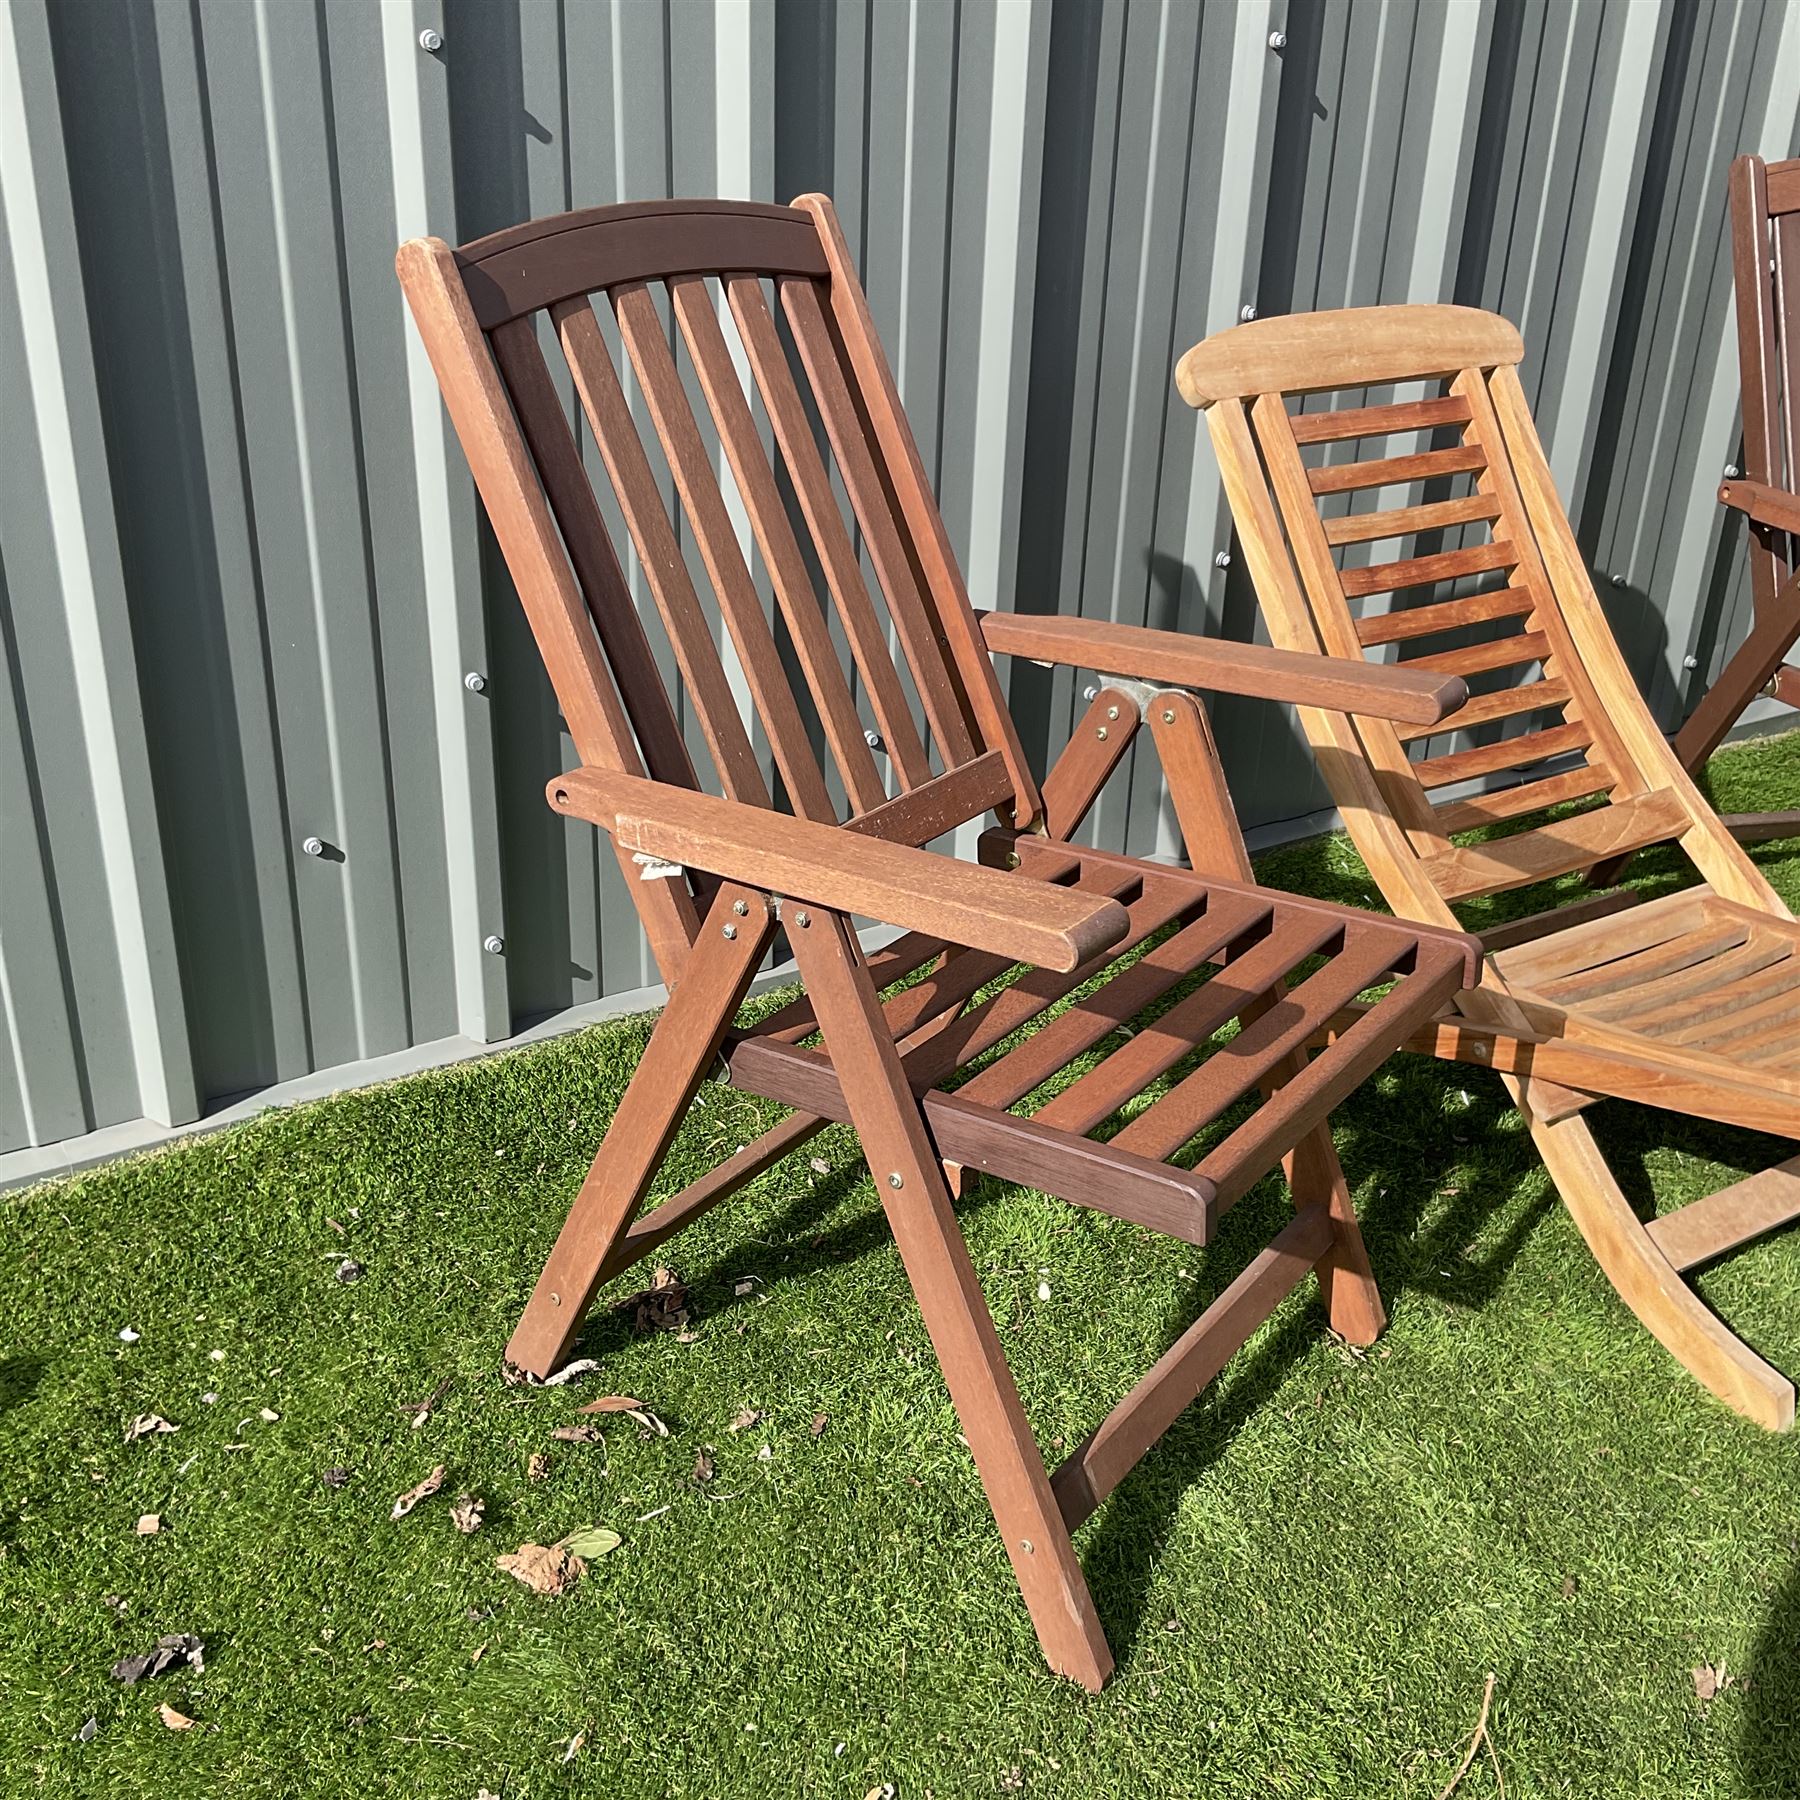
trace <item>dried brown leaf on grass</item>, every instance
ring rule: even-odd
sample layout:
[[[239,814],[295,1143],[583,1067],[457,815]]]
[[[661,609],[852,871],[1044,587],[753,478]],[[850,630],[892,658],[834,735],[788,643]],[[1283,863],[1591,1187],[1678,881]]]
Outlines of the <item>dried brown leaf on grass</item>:
[[[1697,1699],[1704,1705],[1732,1686],[1741,1684],[1741,1678],[1730,1675],[1725,1660],[1721,1659],[1717,1664],[1704,1663],[1694,1667],[1691,1674]]]
[[[164,1702],[158,1709],[158,1715],[165,1727],[173,1731],[184,1731],[194,1728],[196,1721]]]
[[[578,1443],[592,1443],[602,1441],[604,1435],[596,1425],[566,1425],[554,1428],[551,1433],[552,1438],[558,1441]]]
[[[527,1471],[528,1479],[535,1482],[547,1479],[550,1473],[550,1462],[548,1457],[542,1454],[533,1454],[528,1458]]]
[[[135,1416],[124,1432],[124,1442],[130,1443],[147,1436],[177,1432],[180,1428],[159,1415],[152,1413]]]
[[[457,1531],[466,1535],[475,1532],[482,1525],[485,1506],[485,1499],[469,1494],[462,1494],[451,1504],[450,1511],[451,1521]]]
[[[728,1432],[735,1434],[755,1426],[764,1417],[761,1411],[743,1407],[727,1426]]]
[[[591,1527],[571,1534],[554,1545],[546,1546],[530,1542],[522,1543],[515,1552],[497,1557],[497,1566],[537,1593],[549,1597],[561,1596],[585,1573],[590,1560],[610,1552],[622,1542],[619,1534],[603,1527]]]
[[[405,1517],[423,1500],[437,1493],[443,1485],[446,1471],[444,1465],[438,1463],[417,1485],[398,1496],[393,1504],[390,1515],[391,1520],[397,1521]]]
[[[632,1314],[634,1329],[640,1332],[659,1331],[679,1332],[688,1324],[691,1316],[688,1290],[675,1271],[668,1267],[659,1267],[654,1271],[650,1286],[620,1302],[615,1310]]]
[[[618,1395],[607,1395],[594,1400],[577,1409],[581,1414],[630,1412],[642,1409],[642,1402],[633,1397]]]
[[[160,1514],[148,1513],[140,1516],[136,1523],[135,1534],[140,1537],[154,1536],[160,1533],[163,1528]]]
[[[529,1541],[521,1544],[515,1552],[504,1554],[496,1559],[497,1566],[537,1593],[550,1597],[560,1596],[584,1572],[585,1564],[560,1547],[540,1545]]]

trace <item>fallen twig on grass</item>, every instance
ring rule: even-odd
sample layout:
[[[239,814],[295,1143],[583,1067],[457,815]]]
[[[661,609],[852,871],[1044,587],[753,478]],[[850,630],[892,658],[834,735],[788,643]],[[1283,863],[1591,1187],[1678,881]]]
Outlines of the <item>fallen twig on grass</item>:
[[[1497,1676],[1493,1671],[1488,1673],[1478,1719],[1457,1770],[1439,1794],[1436,1800],[1447,1800],[1463,1780],[1471,1766],[1479,1748],[1485,1743],[1493,1764],[1501,1796],[1504,1797],[1505,1789],[1496,1750],[1488,1730],[1488,1722]]]

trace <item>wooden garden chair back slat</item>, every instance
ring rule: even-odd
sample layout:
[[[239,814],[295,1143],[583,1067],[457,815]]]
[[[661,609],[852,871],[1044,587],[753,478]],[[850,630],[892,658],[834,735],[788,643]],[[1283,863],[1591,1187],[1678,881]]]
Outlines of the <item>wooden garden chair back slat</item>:
[[[1741,474],[1729,474],[1719,489],[1720,501],[1744,515],[1753,608],[1749,634],[1734,651],[1674,739],[1677,756],[1696,773],[1759,693],[1800,708],[1800,669],[1786,661],[1800,635],[1800,160],[1771,163],[1747,154],[1732,162],[1729,179],[1734,285],[1742,398],[1743,462]],[[1743,842],[1800,835],[1800,809],[1727,817],[1726,826]]]
[[[397,257],[401,279],[582,765],[548,784],[552,807],[608,831],[671,995],[508,1346],[508,1359],[541,1376],[563,1359],[598,1288],[835,1119],[855,1125],[1039,1636],[1053,1667],[1097,1687],[1112,1661],[1069,1537],[1298,1280],[1316,1270],[1333,1326],[1359,1343],[1378,1332],[1383,1312],[1328,1130],[1328,1112],[1475,972],[1473,940],[1255,888],[1195,686],[1279,694],[1430,723],[1465,697],[1461,678],[1432,671],[1319,671],[1308,658],[1077,621],[974,613],[829,202],[813,195],[788,208],[700,200],[602,208],[535,222],[461,247],[414,240]],[[966,1171],[979,1170],[1198,1244],[1265,1172],[1282,1167],[1296,1203],[1292,1221],[1051,1477],[1033,1440],[951,1207]],[[1190,873],[1067,842],[1140,728],[1148,726],[1203,867]],[[1040,789],[1025,761],[992,667],[995,652],[1097,667],[1105,679],[1074,741]],[[648,1213],[642,1203],[698,1086],[710,1071],[796,1111]],[[792,948],[805,993],[754,1025],[735,1016],[778,931]],[[584,422],[648,596],[641,617],[578,431]],[[993,811],[975,863],[920,848]],[[1363,1018],[1316,1056],[1305,1045],[1345,1006],[1376,990]],[[865,954],[852,927],[859,915],[898,929],[897,939]],[[1120,1031],[1158,1008],[1155,1031]]]
[[[1679,1278],[1684,1269],[1800,1214],[1800,1159],[1647,1226],[1624,1200],[1580,1114],[1602,1094],[1636,1099],[1800,1138],[1800,927],[1708,805],[1649,715],[1602,614],[1552,478],[1517,372],[1524,346],[1504,318],[1465,308],[1419,304],[1270,319],[1216,334],[1183,357],[1177,379],[1189,403],[1204,409],[1249,568],[1276,643],[1360,668],[1372,657],[1466,677],[1475,692],[1442,725],[1418,727],[1303,708],[1302,721],[1350,831],[1389,904],[1404,917],[1449,924],[1457,905],[1606,867],[1654,844],[1677,845],[1702,885],[1645,905],[1631,888],[1600,892],[1489,931],[1485,977],[1418,1046],[1504,1071],[1568,1204],[1620,1293],[1690,1368],[1732,1404],[1774,1426],[1792,1423],[1793,1387],[1730,1333]],[[1733,1034],[1745,1008],[1760,1030]]]

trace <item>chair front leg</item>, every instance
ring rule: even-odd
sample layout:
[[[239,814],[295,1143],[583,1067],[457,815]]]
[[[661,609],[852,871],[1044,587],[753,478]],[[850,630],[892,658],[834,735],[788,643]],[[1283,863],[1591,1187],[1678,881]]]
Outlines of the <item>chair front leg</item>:
[[[1046,1658],[1053,1669],[1097,1692],[1112,1668],[1112,1656],[957,1223],[936,1153],[881,1014],[879,999],[859,948],[841,915],[788,908],[785,923],[800,971],[970,1449]]]
[[[727,883],[719,888],[683,971],[661,1015],[506,1350],[507,1360],[534,1375],[547,1376],[564,1358],[598,1286],[609,1254],[627,1233],[685,1113],[717,1053],[774,932],[776,920],[767,894]]]

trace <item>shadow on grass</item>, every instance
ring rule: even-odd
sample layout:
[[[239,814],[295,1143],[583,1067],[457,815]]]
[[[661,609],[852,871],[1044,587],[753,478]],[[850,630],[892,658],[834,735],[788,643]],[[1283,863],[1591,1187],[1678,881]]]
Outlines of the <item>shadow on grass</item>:
[[[49,1357],[35,1355],[21,1355],[0,1360],[0,1419],[28,1402],[36,1392],[49,1366]]]
[[[1738,1791],[1748,1796],[1787,1797],[1800,1793],[1800,1567],[1798,1563],[1786,1576],[1752,1652],[1748,1672],[1750,1686],[1742,1698],[1737,1757],[1742,1786]]]

